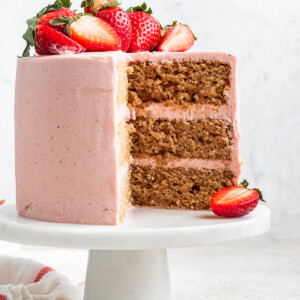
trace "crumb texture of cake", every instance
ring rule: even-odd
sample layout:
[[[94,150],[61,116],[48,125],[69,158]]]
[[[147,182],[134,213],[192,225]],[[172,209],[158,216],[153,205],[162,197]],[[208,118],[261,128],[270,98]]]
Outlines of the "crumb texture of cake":
[[[164,61],[159,63],[150,61],[134,61],[129,63],[128,71],[129,89],[129,104],[136,107],[141,107],[154,102],[169,104],[202,104],[221,105],[229,103],[226,93],[230,86],[230,81],[231,67],[229,63],[219,60],[208,60],[198,59],[199,60],[186,59],[182,60]]]
[[[225,160],[230,159],[233,134],[233,127],[228,121],[220,119],[203,119],[187,121],[181,120],[170,120],[143,118],[140,117],[130,121],[133,129],[130,135],[132,142],[132,148],[131,152],[134,157],[163,156],[167,157],[196,158],[218,160]]]
[[[209,209],[210,197],[218,190],[233,185],[234,181],[234,174],[229,170],[218,170],[204,169],[198,170],[190,168],[170,168],[142,166],[132,166],[130,183],[131,181],[132,197],[133,205],[138,206],[143,206],[163,208],[177,208],[197,210]]]
[[[190,53],[183,55],[178,53],[156,54],[134,54],[128,65],[128,101],[131,113],[131,119],[129,123],[131,127],[130,134],[132,145],[131,154],[133,158],[130,181],[132,193],[132,202],[134,206],[191,209],[210,209],[210,197],[219,189],[237,184],[240,170],[239,161],[239,132],[237,114],[236,81],[236,62],[235,57],[222,53]]]

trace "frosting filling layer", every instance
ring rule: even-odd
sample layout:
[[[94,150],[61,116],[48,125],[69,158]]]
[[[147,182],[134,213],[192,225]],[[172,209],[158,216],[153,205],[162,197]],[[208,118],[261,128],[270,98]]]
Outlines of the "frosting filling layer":
[[[132,165],[141,166],[156,167],[179,168],[193,168],[199,170],[204,168],[207,169],[221,169],[230,168],[224,161],[216,160],[193,159],[189,158],[181,159],[172,158],[174,159],[163,159],[160,161],[153,157],[149,157],[147,158],[133,158],[132,163]]]
[[[131,119],[135,119],[138,117],[142,117],[156,119],[184,120],[196,120],[208,118],[217,119],[221,119],[230,120],[232,116],[232,112],[229,105],[213,106],[215,105],[204,105],[198,104],[185,106],[174,104],[167,105],[160,103],[153,103],[148,106],[144,108],[140,108],[136,107],[130,108],[130,115]]]

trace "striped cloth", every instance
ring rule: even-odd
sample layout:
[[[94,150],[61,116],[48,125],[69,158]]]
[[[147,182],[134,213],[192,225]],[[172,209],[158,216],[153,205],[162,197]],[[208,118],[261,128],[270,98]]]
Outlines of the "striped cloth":
[[[21,258],[17,258],[6,256],[0,256],[0,300],[78,300],[83,300],[83,287],[72,285],[67,278],[54,270],[35,261]]]

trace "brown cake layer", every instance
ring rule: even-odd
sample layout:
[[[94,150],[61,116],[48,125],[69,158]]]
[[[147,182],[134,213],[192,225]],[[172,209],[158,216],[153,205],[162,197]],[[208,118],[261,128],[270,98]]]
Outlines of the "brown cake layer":
[[[132,148],[131,153],[133,157],[141,158],[151,156],[156,156],[190,158],[196,158],[218,160],[225,160],[230,159],[233,130],[232,126],[228,121],[220,119],[204,119],[188,121],[180,120],[170,120],[160,119],[158,120],[142,118],[138,118],[130,121],[132,128],[130,135],[132,143]]]
[[[128,67],[129,95],[128,101],[132,106],[141,107],[153,102],[176,104],[195,104],[193,103],[218,105],[227,104],[228,98],[224,95],[230,86],[230,80],[231,68],[230,64],[223,61],[215,60],[197,60],[186,59],[182,60],[166,61],[160,63],[147,61],[138,61],[130,62]]]
[[[210,209],[210,197],[218,190],[225,187],[232,186],[234,182],[234,176],[232,172],[228,170],[212,170],[206,169],[198,170],[194,169],[176,168],[150,167],[132,166],[130,184],[132,192],[132,204],[136,206],[146,206],[168,208],[180,208],[197,210],[198,209]]]

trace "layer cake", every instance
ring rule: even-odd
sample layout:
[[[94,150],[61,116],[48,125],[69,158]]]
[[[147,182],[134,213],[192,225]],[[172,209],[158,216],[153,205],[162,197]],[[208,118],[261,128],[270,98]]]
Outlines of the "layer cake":
[[[27,217],[48,221],[72,223],[114,225],[123,220],[130,205],[178,209],[209,209],[211,195],[221,188],[236,185],[240,174],[239,153],[239,132],[236,90],[236,58],[230,54],[220,53],[169,53],[147,52],[128,54],[117,52],[100,52],[74,55],[63,55],[22,58],[18,60],[15,105],[17,208],[20,214]]]

